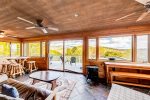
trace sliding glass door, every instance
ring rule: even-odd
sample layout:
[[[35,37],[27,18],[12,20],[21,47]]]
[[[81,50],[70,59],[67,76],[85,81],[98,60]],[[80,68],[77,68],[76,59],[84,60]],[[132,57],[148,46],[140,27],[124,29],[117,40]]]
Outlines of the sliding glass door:
[[[83,40],[65,40],[63,41],[50,41],[49,50],[49,69],[60,70],[64,71],[68,71],[82,73],[82,63],[83,47]]]
[[[50,41],[49,50],[49,67],[50,69],[59,70],[63,70],[63,41]]]
[[[70,71],[77,72],[81,73],[82,71],[82,56],[83,50],[82,52],[83,45],[83,41],[81,40],[68,40],[66,41],[65,42],[65,47],[64,45],[65,49],[65,55],[64,53],[65,59],[64,63],[65,67],[65,70]]]

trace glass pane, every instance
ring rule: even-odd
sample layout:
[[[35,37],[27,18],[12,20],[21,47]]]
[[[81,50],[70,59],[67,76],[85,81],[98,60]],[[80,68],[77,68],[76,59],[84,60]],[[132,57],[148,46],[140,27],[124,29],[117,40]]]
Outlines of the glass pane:
[[[49,54],[50,52],[49,57],[49,68],[52,69],[59,70],[63,70],[63,41],[50,41],[50,46],[48,47],[50,47],[49,51],[50,49]]]
[[[88,58],[91,59],[96,59],[96,39],[89,39],[88,42]]]
[[[80,72],[81,74],[82,70],[82,60],[83,46],[83,41],[81,40],[67,40],[69,41],[65,41],[65,58],[64,62],[65,66],[65,70],[68,70],[76,72]]]
[[[42,57],[45,57],[45,42],[42,42]]]
[[[40,56],[40,42],[35,42],[33,43],[29,43],[29,56],[31,56],[35,57]]]
[[[20,43],[11,43],[11,56],[20,56]]]
[[[6,42],[0,42],[0,56],[3,57],[3,56],[6,57],[10,56],[10,43]]]
[[[143,62],[148,62],[148,35],[144,35],[140,36],[137,36],[137,62],[140,62],[145,63]]]
[[[124,37],[110,37],[100,38],[99,40],[100,50],[99,48],[100,52],[100,57],[101,59],[105,58],[103,59],[108,58],[115,58],[117,60],[131,60],[132,58],[132,49],[131,51],[132,45],[132,37],[130,36],[126,36]]]

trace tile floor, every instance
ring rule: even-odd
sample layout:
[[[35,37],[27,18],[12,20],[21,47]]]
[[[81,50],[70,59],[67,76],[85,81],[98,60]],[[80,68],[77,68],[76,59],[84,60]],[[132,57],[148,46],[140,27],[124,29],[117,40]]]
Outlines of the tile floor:
[[[81,74],[76,74],[65,72],[57,72],[55,73],[60,73],[62,78],[63,77],[64,77],[68,79],[69,80],[75,81],[77,82],[75,87],[70,96],[69,100],[107,100],[107,97],[109,93],[110,89],[111,88],[101,83],[97,84],[93,84],[90,82],[87,83],[85,76],[84,76]],[[28,75],[23,75],[25,76],[19,77],[18,76],[17,80],[22,81],[24,81],[29,78]],[[150,90],[146,89],[136,88],[134,89],[144,92],[148,94],[150,94],[149,90],[150,92]]]

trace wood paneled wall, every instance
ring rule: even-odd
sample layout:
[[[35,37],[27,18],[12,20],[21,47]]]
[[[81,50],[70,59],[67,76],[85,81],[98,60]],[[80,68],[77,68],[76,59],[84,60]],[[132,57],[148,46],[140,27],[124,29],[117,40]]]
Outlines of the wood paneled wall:
[[[102,78],[106,77],[105,76],[105,68],[103,64],[104,61],[99,60],[99,59],[98,55],[99,57],[98,38],[97,40],[97,45],[96,43],[97,47],[97,55],[96,60],[89,60],[88,57],[88,38],[95,37],[93,38],[97,38],[105,36],[120,35],[127,35],[144,34],[149,34],[150,32],[150,25],[140,25],[142,26],[137,26],[123,27],[111,29],[101,30],[96,31],[92,32],[85,32],[65,34],[62,33],[62,34],[51,35],[39,37],[31,38],[27,38],[20,40],[23,42],[40,41],[41,41],[45,40],[46,42],[47,46],[46,46],[46,57],[44,58],[37,58],[33,59],[36,60],[39,68],[42,69],[48,69],[48,47],[47,47],[48,46],[48,42],[52,40],[59,40],[76,39],[83,39],[84,42],[82,43],[84,44],[83,47],[83,74],[86,74],[86,65],[95,65],[99,66],[99,76]],[[135,61],[135,58],[133,58],[133,61]],[[43,60],[41,63],[41,59]],[[133,38],[136,39],[136,37]],[[135,45],[137,44],[132,45],[134,46]],[[135,48],[133,47],[134,49],[135,51]],[[135,53],[132,54],[135,55]]]
[[[47,70],[46,58],[44,57],[39,58],[41,57],[34,57],[32,58],[28,58],[27,61],[36,61],[36,68],[37,66],[39,70]]]
[[[0,41],[5,42],[21,42],[21,39],[17,38],[5,37],[4,38],[0,38]]]

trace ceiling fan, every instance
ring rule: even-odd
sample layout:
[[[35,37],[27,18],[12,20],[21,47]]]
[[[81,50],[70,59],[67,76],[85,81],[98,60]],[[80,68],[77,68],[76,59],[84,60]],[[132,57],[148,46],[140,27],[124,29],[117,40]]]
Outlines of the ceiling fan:
[[[17,38],[16,37],[18,36],[14,36],[6,34],[4,31],[0,31],[0,38],[9,37]]]
[[[139,3],[143,4],[146,11],[141,14],[141,16],[135,21],[137,22],[145,18],[150,12],[150,0],[134,0],[137,1]],[[124,19],[137,13],[138,12],[134,12],[132,13],[117,19],[114,21],[118,21]]]
[[[42,30],[42,32],[46,34],[47,32],[48,34],[48,30],[59,31],[59,29],[54,27],[49,26],[45,26],[44,23],[47,21],[45,19],[41,20],[41,19],[36,20],[36,23],[34,23],[21,17],[18,17],[16,18],[22,21],[26,22],[33,25],[34,26],[24,28],[28,30],[29,29],[38,29]]]

